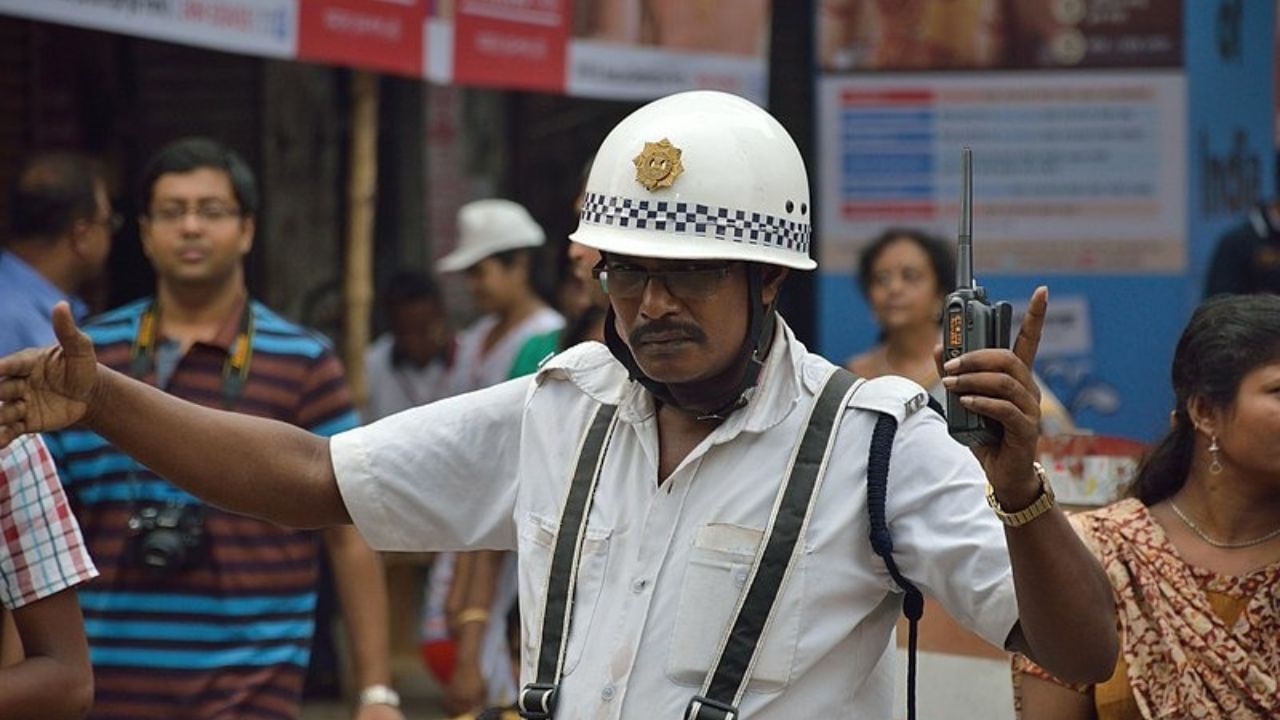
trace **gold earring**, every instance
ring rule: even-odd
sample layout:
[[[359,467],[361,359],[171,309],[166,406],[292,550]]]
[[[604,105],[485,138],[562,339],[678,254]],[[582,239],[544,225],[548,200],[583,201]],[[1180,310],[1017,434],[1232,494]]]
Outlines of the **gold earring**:
[[[1221,474],[1223,467],[1220,461],[1220,448],[1216,434],[1211,437],[1211,444],[1208,449],[1211,456],[1211,461],[1209,469],[1210,473],[1216,475]]]

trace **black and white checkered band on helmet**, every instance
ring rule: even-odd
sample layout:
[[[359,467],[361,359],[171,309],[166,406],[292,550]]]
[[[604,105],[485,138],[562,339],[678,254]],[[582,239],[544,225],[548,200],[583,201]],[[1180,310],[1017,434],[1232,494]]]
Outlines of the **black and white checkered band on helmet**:
[[[811,237],[810,225],[761,213],[679,201],[643,200],[587,193],[584,198],[581,217],[583,222],[596,225],[693,235],[808,254]]]

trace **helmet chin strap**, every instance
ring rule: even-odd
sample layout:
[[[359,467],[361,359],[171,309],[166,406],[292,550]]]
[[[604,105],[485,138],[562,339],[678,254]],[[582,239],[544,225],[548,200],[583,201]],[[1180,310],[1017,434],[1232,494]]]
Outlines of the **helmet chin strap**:
[[[619,335],[615,326],[615,314],[611,304],[607,311],[604,326],[605,343],[611,352],[627,369],[631,379],[637,381],[659,401],[674,408],[696,415],[698,420],[721,420],[748,404],[758,380],[774,331],[776,313],[773,305],[765,306],[762,300],[763,270],[759,265],[750,262],[747,266],[748,286],[748,331],[731,367],[743,369],[740,380],[722,395],[720,401],[709,410],[682,406],[674,397],[667,384],[656,381],[645,374],[636,361],[630,349]]]

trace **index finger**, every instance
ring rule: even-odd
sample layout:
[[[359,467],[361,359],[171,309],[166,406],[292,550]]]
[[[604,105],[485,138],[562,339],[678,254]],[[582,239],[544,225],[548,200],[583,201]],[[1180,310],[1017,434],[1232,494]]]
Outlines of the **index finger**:
[[[1036,288],[1029,302],[1028,307],[1013,345],[1012,351],[1026,367],[1031,368],[1039,346],[1046,317],[1048,300],[1048,288],[1042,285]]]

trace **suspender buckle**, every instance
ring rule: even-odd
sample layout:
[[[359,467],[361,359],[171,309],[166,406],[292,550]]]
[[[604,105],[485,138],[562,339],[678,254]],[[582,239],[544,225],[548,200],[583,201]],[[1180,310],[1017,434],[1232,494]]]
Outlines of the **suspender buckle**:
[[[528,720],[549,720],[553,719],[556,703],[557,685],[548,683],[531,683],[524,686],[518,696],[517,705],[520,716]]]
[[[736,707],[701,696],[696,696],[690,701],[682,720],[738,720],[740,716]]]

